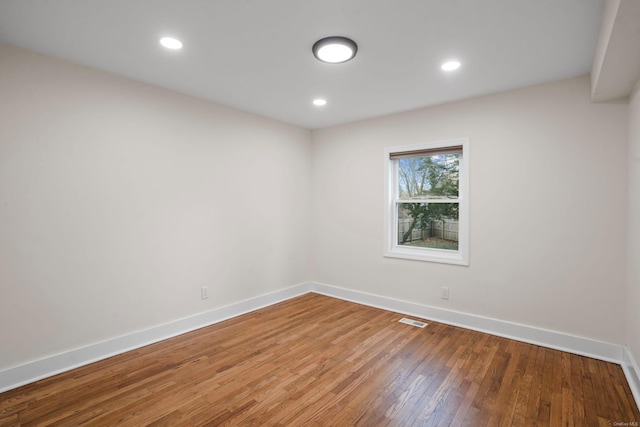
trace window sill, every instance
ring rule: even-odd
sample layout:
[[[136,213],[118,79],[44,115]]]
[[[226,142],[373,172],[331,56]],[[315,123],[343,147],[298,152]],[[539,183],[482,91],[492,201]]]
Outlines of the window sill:
[[[402,247],[395,246],[392,250],[388,250],[382,255],[385,257],[429,262],[433,262],[451,264],[469,266],[468,258],[462,255],[460,251],[453,251],[433,249],[422,249]]]

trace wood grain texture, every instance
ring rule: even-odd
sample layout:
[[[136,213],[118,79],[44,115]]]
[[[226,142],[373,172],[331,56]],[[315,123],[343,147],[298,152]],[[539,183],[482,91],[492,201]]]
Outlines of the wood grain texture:
[[[640,422],[640,415],[620,366],[567,353],[433,322],[423,329],[397,322],[403,315],[315,294],[308,294],[301,297],[0,394],[0,426],[58,425],[63,426],[147,425],[162,426],[202,425],[296,426],[593,426]]]

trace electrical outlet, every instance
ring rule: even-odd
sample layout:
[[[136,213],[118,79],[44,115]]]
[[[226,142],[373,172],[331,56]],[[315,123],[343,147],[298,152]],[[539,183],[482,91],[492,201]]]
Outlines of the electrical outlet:
[[[441,287],[441,299],[448,300],[449,298],[449,288],[447,287]]]
[[[201,287],[201,299],[207,299],[208,297],[208,286],[205,286]]]

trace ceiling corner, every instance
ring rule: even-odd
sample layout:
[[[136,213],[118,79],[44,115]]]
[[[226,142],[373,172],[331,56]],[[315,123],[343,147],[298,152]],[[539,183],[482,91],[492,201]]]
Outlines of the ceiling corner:
[[[604,102],[629,97],[640,76],[640,27],[640,0],[607,0],[605,8],[591,73],[591,102]]]

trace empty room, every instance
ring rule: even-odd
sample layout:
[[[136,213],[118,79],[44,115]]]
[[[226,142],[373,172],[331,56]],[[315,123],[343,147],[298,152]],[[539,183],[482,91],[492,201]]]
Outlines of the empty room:
[[[636,0],[182,0],[0,0],[0,427],[48,425],[467,426],[639,426],[640,411],[640,2]]]

